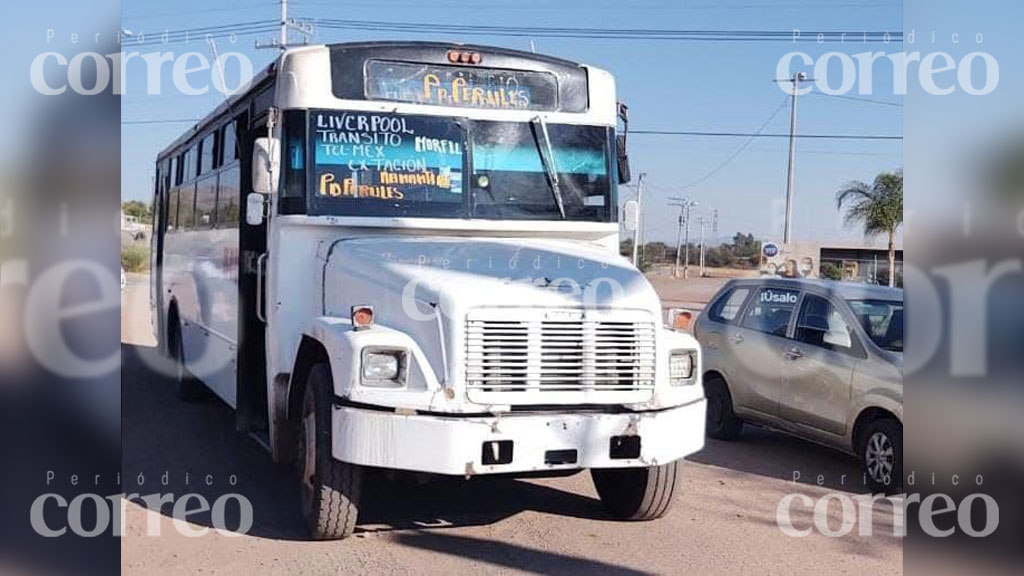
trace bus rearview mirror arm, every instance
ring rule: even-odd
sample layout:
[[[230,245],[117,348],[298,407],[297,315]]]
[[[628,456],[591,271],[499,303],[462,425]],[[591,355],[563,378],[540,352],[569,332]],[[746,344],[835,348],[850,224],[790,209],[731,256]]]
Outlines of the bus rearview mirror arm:
[[[628,108],[625,104],[619,102],[617,106],[617,115],[623,126],[622,133],[616,136],[616,159],[619,184],[625,184],[631,181],[631,173],[627,145],[627,139],[629,127]]]

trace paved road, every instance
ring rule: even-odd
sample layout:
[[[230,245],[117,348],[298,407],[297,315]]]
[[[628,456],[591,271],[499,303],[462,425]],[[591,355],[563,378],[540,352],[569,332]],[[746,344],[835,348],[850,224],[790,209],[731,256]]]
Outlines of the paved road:
[[[777,503],[788,493],[801,492],[816,500],[829,492],[860,493],[850,480],[858,478],[856,463],[843,455],[771,432],[749,429],[737,443],[711,443],[687,463],[681,489],[669,517],[650,523],[616,523],[604,513],[586,472],[567,478],[538,480],[438,478],[424,484],[409,474],[373,475],[368,478],[357,536],[343,542],[305,542],[290,474],[275,465],[256,443],[234,431],[229,408],[215,401],[189,405],[176,402],[168,378],[160,376],[149,324],[147,288],[143,278],[131,279],[122,301],[122,339],[123,489],[129,493],[199,493],[211,502],[227,493],[243,493],[253,504],[255,523],[247,535],[231,537],[211,531],[200,537],[184,537],[169,519],[170,504],[157,513],[131,502],[126,507],[121,574],[190,573],[251,574],[255,571],[325,574],[350,573],[595,573],[822,574],[901,574],[903,560],[902,541],[892,536],[891,515],[882,507],[874,513],[874,536],[830,538],[815,532],[804,538],[785,537],[776,524]],[[797,528],[812,526],[811,511],[798,507],[793,516]],[[209,512],[191,516],[191,530],[213,525]],[[841,526],[838,502],[829,507],[830,527]],[[230,526],[239,519],[230,506],[226,518]],[[795,470],[803,475],[800,484],[790,481]]]

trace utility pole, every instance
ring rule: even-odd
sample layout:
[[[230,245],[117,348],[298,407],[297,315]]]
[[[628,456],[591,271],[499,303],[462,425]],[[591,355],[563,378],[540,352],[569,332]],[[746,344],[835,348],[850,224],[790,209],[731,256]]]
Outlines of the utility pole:
[[[797,105],[801,82],[810,81],[805,73],[800,72],[793,74],[789,80],[779,80],[792,83],[789,152],[787,179],[786,210],[784,232],[784,244],[790,244],[792,240],[792,226],[795,180],[795,160],[797,133]]]
[[[703,277],[705,273],[706,249],[706,243],[705,230],[706,218],[702,216],[699,217],[700,231],[700,277]]]
[[[280,34],[279,43],[282,51],[285,50],[288,40],[288,4],[287,0],[280,0],[281,17],[280,26]]]
[[[675,262],[673,270],[673,277],[678,278],[679,274],[680,257],[683,226],[683,211],[681,210],[678,218],[677,235]]]
[[[637,222],[634,231],[633,253],[632,258],[634,267],[640,268],[639,253],[639,247],[642,240],[643,213],[642,208],[642,197],[643,183],[646,173],[640,173],[638,177],[637,188]]]
[[[679,233],[677,233],[677,240],[675,264],[673,272],[674,278],[679,276],[680,253],[685,249],[685,262],[683,270],[683,277],[688,279],[689,261],[689,234],[690,212],[691,208],[698,205],[697,201],[685,198],[671,197],[669,205],[680,207],[679,228]],[[685,234],[685,240],[681,239],[681,234]],[[681,246],[681,242],[685,243],[685,246]]]
[[[288,0],[279,0],[280,10],[280,29],[278,39],[272,39],[268,44],[263,44],[257,39],[255,46],[257,49],[272,48],[277,48],[283,51],[292,46],[288,43],[289,29],[293,29],[303,35],[303,40],[299,45],[304,45],[308,44],[309,37],[315,33],[313,26],[308,23],[288,18]]]

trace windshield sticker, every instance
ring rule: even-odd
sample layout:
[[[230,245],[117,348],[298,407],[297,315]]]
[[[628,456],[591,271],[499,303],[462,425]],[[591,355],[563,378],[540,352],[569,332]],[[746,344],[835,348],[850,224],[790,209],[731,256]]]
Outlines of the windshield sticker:
[[[761,292],[760,299],[761,303],[774,304],[785,304],[794,305],[797,303],[798,297],[797,293],[790,291],[778,291],[767,289]]]
[[[462,193],[461,169],[463,164],[464,142],[461,131],[456,125],[443,119],[405,117],[396,115],[356,113],[316,113],[311,116],[316,171],[315,196],[328,199],[363,198],[398,201],[442,202],[446,200],[459,201]]]

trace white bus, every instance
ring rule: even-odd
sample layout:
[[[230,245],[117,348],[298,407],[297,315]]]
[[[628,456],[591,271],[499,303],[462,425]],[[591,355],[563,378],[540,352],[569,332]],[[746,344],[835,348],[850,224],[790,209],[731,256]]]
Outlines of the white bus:
[[[667,512],[676,489],[680,459],[703,448],[705,407],[696,340],[662,327],[660,300],[642,274],[619,255],[618,185],[628,180],[625,107],[617,104],[613,77],[605,71],[561,59],[498,48],[415,42],[382,42],[305,47],[286,51],[251,83],[177,140],[158,156],[152,297],[158,340],[177,368],[176,387],[182,399],[195,399],[209,390],[236,410],[237,428],[262,439],[276,461],[294,465],[312,538],[344,538],[355,529],[362,475],[371,468],[448,475],[559,475],[588,468],[605,507],[624,519],[651,520]]]

